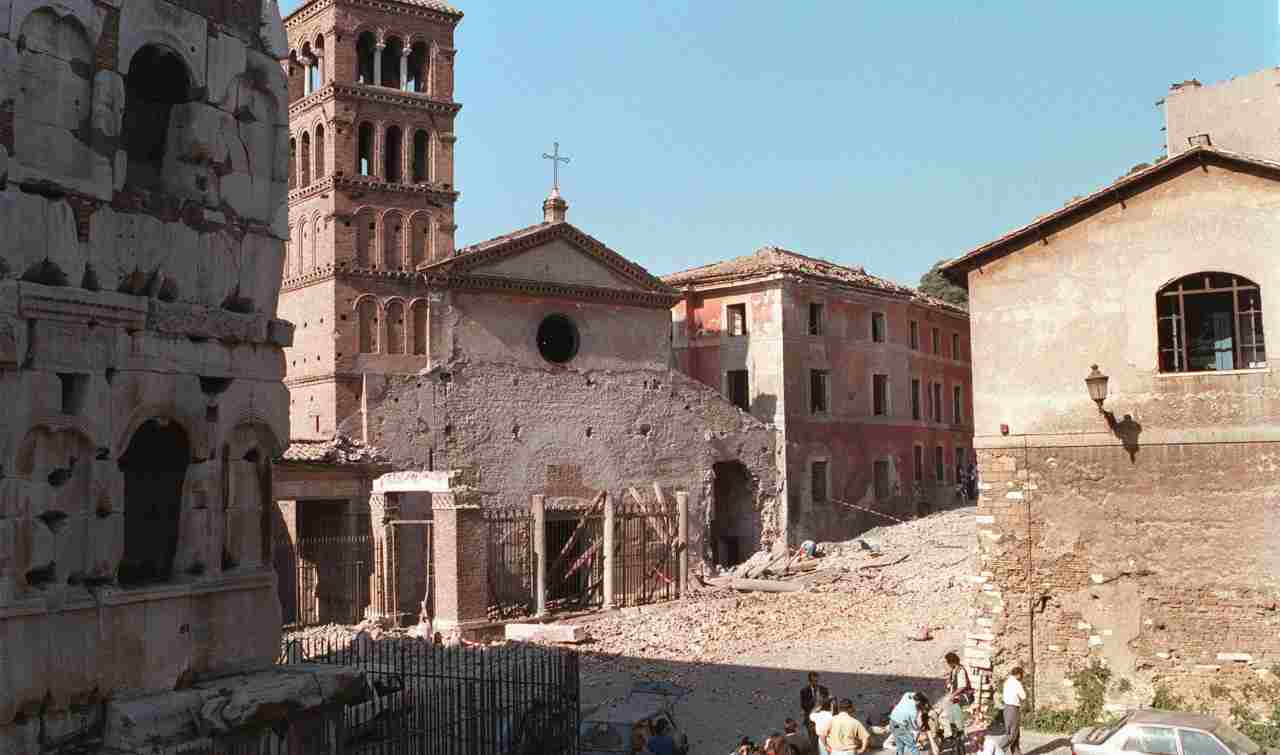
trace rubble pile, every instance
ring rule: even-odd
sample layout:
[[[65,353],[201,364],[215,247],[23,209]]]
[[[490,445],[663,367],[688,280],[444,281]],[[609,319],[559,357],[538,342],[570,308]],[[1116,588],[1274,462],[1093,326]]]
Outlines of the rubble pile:
[[[684,601],[615,613],[590,621],[592,662],[607,665],[623,665],[643,674],[646,659],[712,664],[725,663],[770,646],[831,635],[848,639],[862,632],[883,632],[885,627],[876,617],[892,612],[895,627],[907,623],[916,635],[920,629],[960,623],[967,594],[965,584],[973,549],[973,510],[966,508],[870,531],[850,542],[817,543],[815,558],[798,549],[762,551],[724,574],[699,580],[702,584]],[[781,584],[789,587],[766,591],[755,588]],[[900,634],[902,641],[919,639]]]

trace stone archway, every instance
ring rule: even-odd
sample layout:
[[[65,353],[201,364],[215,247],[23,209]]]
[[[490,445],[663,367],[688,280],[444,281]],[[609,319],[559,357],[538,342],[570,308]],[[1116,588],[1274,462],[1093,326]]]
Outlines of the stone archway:
[[[119,462],[124,478],[124,515],[125,523],[124,554],[119,566],[118,581],[124,587],[170,580],[178,548],[183,488],[191,458],[190,446],[185,431],[176,423],[151,418],[139,426]]]
[[[731,567],[749,558],[760,546],[762,522],[760,514],[755,505],[753,477],[743,463],[737,461],[714,463],[713,499],[707,538],[709,549],[716,565]]]

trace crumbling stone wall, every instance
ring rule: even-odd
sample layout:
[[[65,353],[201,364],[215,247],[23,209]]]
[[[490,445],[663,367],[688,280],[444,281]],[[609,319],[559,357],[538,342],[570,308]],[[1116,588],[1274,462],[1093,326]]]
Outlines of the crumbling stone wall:
[[[1034,670],[1033,692],[1039,705],[1071,705],[1070,673],[1098,660],[1114,673],[1106,701],[1113,706],[1150,704],[1156,687],[1221,708],[1224,699],[1210,688],[1239,688],[1251,681],[1272,680],[1280,657],[1280,524],[1275,503],[1280,484],[1280,389],[1271,368],[1195,373],[1158,373],[1155,292],[1169,281],[1197,271],[1224,271],[1247,277],[1261,285],[1266,333],[1280,328],[1280,307],[1272,306],[1280,284],[1268,241],[1279,234],[1280,187],[1275,177],[1232,168],[1209,157],[1118,198],[1072,226],[1054,228],[1011,254],[992,260],[969,276],[981,493],[973,628],[965,654],[968,662],[1001,675],[1016,663]],[[1091,400],[1083,380],[1094,363],[1110,377],[1104,415]]]
[[[169,690],[193,675],[242,662],[270,662],[279,648],[279,617],[267,555],[271,465],[289,434],[281,348],[292,339],[292,325],[276,318],[286,225],[287,102],[281,65],[286,43],[274,1],[239,2],[11,3],[0,4],[0,395],[5,398],[5,421],[0,423],[0,752],[40,752],[96,729],[100,703],[133,692]]]

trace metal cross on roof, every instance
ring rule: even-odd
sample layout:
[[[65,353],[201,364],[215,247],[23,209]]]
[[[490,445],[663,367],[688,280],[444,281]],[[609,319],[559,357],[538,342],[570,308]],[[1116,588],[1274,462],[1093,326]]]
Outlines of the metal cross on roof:
[[[561,163],[570,163],[570,158],[566,156],[561,156],[559,152],[559,142],[553,142],[553,154],[543,153],[542,158],[553,161],[553,189],[558,192],[559,187],[558,178],[558,170]]]

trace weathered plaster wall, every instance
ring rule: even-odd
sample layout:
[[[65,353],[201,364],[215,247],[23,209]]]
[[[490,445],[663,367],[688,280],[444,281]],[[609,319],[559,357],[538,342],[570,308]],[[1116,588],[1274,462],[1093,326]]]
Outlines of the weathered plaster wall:
[[[276,318],[286,224],[284,207],[287,136],[285,82],[278,63],[286,43],[275,2],[172,2],[140,0],[125,4],[0,2],[0,395],[5,398],[5,421],[0,424],[0,752],[40,752],[92,729],[103,706],[123,694],[172,690],[180,679],[244,662],[270,663],[278,651],[279,617],[272,572],[264,560],[271,459],[289,437],[282,347],[292,341],[292,325]],[[125,122],[157,124],[131,111],[125,88],[159,72],[132,63],[145,45],[161,45],[180,57],[190,79],[154,143],[164,147],[155,175],[142,182],[126,151]],[[154,447],[128,454],[133,440],[151,427],[169,428],[189,446],[184,456],[158,471]],[[169,569],[125,586],[119,578],[149,540],[174,548]],[[165,475],[184,469],[172,499],[127,492],[132,468]],[[141,512],[163,509],[174,525],[152,528]]]
[[[1280,159],[1280,131],[1274,125],[1280,121],[1280,100],[1276,89],[1280,84],[1280,68],[1272,67],[1211,85],[1182,84],[1174,86],[1164,99],[1168,155],[1173,155],[1191,148],[1188,138],[1208,133],[1213,146],[1273,160]]]
[[[812,282],[779,279],[693,291],[673,309],[676,363],[682,371],[726,392],[726,371],[745,369],[749,374],[751,415],[777,425],[784,439],[790,539],[839,540],[885,522],[884,518],[830,502],[814,504],[810,470],[813,461],[829,461],[829,497],[896,516],[911,516],[921,498],[936,506],[952,504],[953,489],[934,483],[934,447],[944,446],[946,479],[954,481],[955,449],[971,449],[972,426],[968,323],[963,316],[900,300]],[[809,371],[813,368],[831,371],[831,407],[824,417],[810,414]],[[891,386],[888,416],[873,415],[871,375],[889,374]],[[892,498],[877,502],[874,487],[874,461],[890,460],[894,488]],[[746,336],[730,336],[723,322],[728,305],[747,304],[748,332]],[[943,383],[943,422],[930,421],[929,382]],[[884,344],[871,341],[871,313],[884,313],[888,327]],[[809,304],[824,304],[823,334],[809,335]],[[912,446],[919,443],[925,451],[924,480],[914,479]],[[921,379],[920,420],[912,419],[911,378]],[[963,388],[962,416],[958,422],[952,416],[952,386]],[[918,347],[911,346],[909,321],[919,322]],[[952,334],[960,336],[960,359],[952,356]],[[939,328],[939,354],[932,353],[932,329]]]
[[[715,391],[669,368],[668,310],[455,292],[438,306],[431,373],[387,378],[385,384],[370,387],[370,442],[388,451],[397,466],[406,469],[461,469],[472,475],[481,490],[494,493],[503,504],[524,505],[534,493],[548,495],[552,504],[589,501],[600,489],[620,494],[630,485],[650,489],[653,483],[690,492],[695,554],[702,555],[702,525],[708,512],[715,462],[740,461],[754,477],[753,505],[762,515],[765,540],[781,536],[775,431],[726,403]],[[533,334],[543,315],[554,312],[569,315],[582,332],[579,355],[564,367],[548,364],[537,352]]]
[[[1276,496],[1280,488],[1280,445],[1274,427],[1280,415],[1280,391],[1270,370],[1172,375],[1156,374],[1155,292],[1159,287],[1188,273],[1212,269],[1245,275],[1262,285],[1266,330],[1274,333],[1280,318],[1268,292],[1280,289],[1269,241],[1280,236],[1280,187],[1275,182],[1212,165],[1191,167],[1169,181],[1110,206],[1076,225],[969,274],[981,476],[977,627],[965,655],[973,664],[1001,669],[1034,661],[1036,696],[1042,704],[1069,704],[1072,697],[1066,676],[1092,659],[1106,660],[1118,680],[1129,679],[1132,691],[1109,690],[1111,704],[1148,704],[1156,686],[1207,699],[1211,685],[1238,686],[1257,678],[1280,659],[1280,582]],[[1095,362],[1111,377],[1106,406],[1118,424],[1115,434],[1089,398],[1083,379]]]

